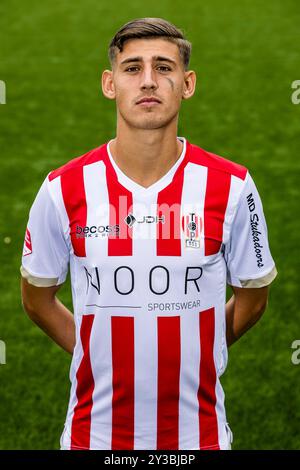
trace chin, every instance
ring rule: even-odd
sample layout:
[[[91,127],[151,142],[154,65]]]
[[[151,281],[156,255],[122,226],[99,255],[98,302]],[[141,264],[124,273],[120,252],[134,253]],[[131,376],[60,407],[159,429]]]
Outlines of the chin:
[[[120,113],[123,118],[127,123],[130,127],[138,129],[156,129],[164,127],[174,118],[171,115],[167,116],[162,113],[157,113],[152,111],[143,113],[139,113],[132,111],[131,114],[127,113]]]
[[[155,120],[151,119],[153,120],[140,120],[134,124],[134,128],[135,127],[139,129],[157,129],[165,126],[166,124],[166,123],[160,120],[156,119]]]

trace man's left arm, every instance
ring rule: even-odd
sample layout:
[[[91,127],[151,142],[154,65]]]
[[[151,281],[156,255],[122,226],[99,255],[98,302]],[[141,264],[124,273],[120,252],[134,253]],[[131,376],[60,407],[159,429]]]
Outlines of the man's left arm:
[[[269,286],[278,274],[269,247],[267,226],[260,197],[252,178],[248,173],[241,195],[236,212],[231,226],[230,237],[224,248],[224,254],[227,267],[227,282],[233,291],[233,295],[226,304],[226,311],[227,345],[229,346],[237,340],[260,319],[267,306]]]
[[[268,299],[268,286],[257,288],[239,288],[231,285],[234,294],[228,301],[226,305],[226,333],[227,345],[228,347],[236,341],[260,319],[266,308]]]

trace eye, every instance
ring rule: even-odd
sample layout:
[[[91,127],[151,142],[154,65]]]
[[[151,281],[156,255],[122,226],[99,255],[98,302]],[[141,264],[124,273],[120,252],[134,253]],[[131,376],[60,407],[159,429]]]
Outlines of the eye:
[[[159,69],[162,69],[162,71],[171,71],[170,67],[161,65],[161,66],[156,67]],[[138,67],[136,66],[132,66],[125,69],[126,73],[127,71],[129,72],[133,70],[134,71],[138,69]]]
[[[125,71],[129,71],[133,69],[138,69],[138,67],[134,66],[130,67],[129,66],[126,70],[125,68]]]
[[[158,66],[158,68],[164,69],[166,71],[171,71],[171,69],[167,66]]]

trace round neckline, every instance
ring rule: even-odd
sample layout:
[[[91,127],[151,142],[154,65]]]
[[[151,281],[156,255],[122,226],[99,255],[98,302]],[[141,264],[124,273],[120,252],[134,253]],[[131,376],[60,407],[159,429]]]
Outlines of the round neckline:
[[[169,183],[170,184],[177,169],[181,163],[184,159],[186,152],[187,145],[186,138],[181,136],[176,136],[183,144],[183,148],[181,153],[178,159],[168,171],[158,180],[149,186],[145,187],[136,182],[129,177],[122,171],[114,160],[111,153],[109,145],[113,140],[112,138],[107,144],[107,153],[110,161],[116,173],[119,183],[130,191],[133,192],[137,192],[142,195],[147,195],[151,193],[159,191],[166,187]]]

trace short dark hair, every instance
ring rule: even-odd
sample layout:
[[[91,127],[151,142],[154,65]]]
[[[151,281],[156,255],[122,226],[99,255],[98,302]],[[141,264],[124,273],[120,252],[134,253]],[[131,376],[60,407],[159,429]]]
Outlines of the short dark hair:
[[[184,36],[183,32],[171,23],[161,18],[155,18],[147,17],[133,20],[122,26],[117,32],[111,41],[109,46],[108,55],[111,66],[113,66],[116,60],[117,48],[122,53],[124,42],[130,39],[146,38],[164,38],[177,45],[179,49],[180,56],[185,70],[188,71],[192,45]]]

